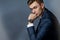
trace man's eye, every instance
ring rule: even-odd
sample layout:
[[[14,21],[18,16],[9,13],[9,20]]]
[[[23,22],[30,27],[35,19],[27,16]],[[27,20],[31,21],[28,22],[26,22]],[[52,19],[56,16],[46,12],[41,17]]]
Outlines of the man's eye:
[[[37,7],[34,7],[35,10]]]

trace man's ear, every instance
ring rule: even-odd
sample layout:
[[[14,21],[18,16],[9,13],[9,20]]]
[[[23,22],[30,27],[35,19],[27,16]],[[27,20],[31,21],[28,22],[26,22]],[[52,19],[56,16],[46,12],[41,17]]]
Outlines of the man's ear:
[[[41,7],[43,10],[44,6],[44,3],[41,3]]]

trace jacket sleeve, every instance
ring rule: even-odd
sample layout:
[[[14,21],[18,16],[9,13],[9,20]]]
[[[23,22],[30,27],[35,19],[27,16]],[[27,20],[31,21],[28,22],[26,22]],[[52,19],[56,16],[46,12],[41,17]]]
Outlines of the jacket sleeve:
[[[51,22],[49,19],[46,19],[42,21],[38,27],[37,31],[34,30],[34,26],[27,28],[30,38],[30,40],[41,40],[46,33],[47,29],[48,31],[49,29],[50,28],[52,23]],[[41,28],[40,29],[40,27],[41,27]]]

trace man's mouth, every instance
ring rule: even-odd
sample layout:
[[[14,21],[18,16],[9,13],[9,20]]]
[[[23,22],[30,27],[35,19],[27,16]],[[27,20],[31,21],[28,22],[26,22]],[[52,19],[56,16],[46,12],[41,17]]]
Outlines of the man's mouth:
[[[37,15],[39,13],[34,13]]]

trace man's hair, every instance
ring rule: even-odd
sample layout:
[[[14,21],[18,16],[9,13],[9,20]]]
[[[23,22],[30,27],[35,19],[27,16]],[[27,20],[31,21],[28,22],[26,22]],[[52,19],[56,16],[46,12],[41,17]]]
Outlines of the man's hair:
[[[33,3],[35,1],[39,3],[39,4],[44,2],[42,1],[44,0],[28,0],[27,3],[29,5]]]

